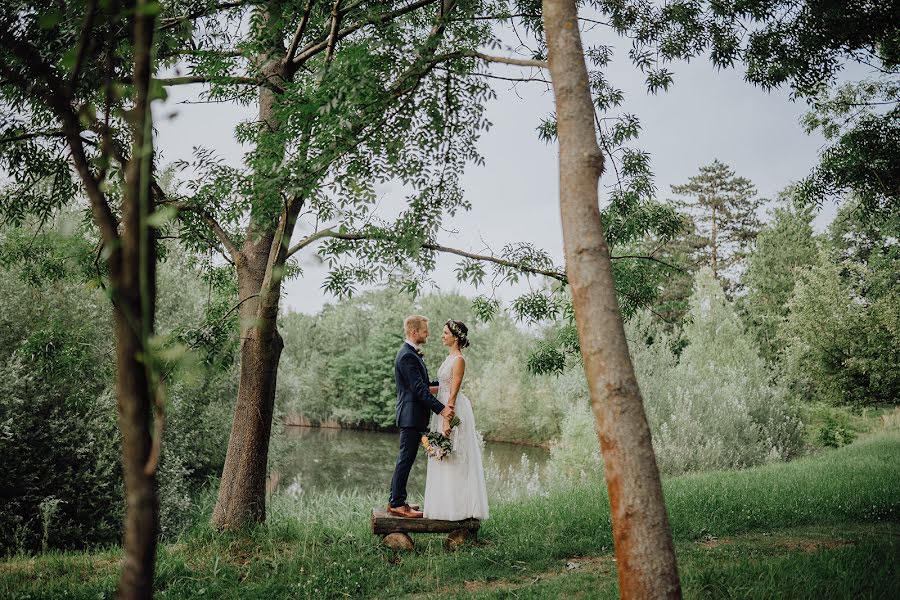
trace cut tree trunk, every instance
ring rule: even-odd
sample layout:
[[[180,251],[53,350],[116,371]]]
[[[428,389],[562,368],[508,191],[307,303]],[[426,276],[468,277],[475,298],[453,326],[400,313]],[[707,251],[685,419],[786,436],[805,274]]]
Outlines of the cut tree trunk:
[[[396,516],[383,509],[374,509],[371,518],[372,532],[377,535],[389,534],[398,532],[409,533],[451,533],[458,530],[464,530],[476,533],[480,527],[480,521],[475,518],[453,521],[419,518],[411,518]]]
[[[594,112],[580,37],[575,0],[543,0],[544,21],[557,114],[557,129],[560,148],[560,200],[567,274],[571,290],[584,365],[604,463],[618,567],[619,586],[621,598],[680,598],[680,587],[671,534],[649,430],[628,348],[614,286],[610,258],[602,227],[598,203],[598,181],[603,169],[603,156],[596,141]]]

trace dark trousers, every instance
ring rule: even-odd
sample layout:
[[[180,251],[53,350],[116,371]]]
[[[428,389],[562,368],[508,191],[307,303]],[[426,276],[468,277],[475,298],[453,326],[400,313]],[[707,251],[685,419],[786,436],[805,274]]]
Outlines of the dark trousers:
[[[396,508],[406,504],[407,494],[407,484],[410,472],[416,458],[421,437],[421,433],[418,428],[403,427],[400,431],[400,449],[391,484],[390,506]]]

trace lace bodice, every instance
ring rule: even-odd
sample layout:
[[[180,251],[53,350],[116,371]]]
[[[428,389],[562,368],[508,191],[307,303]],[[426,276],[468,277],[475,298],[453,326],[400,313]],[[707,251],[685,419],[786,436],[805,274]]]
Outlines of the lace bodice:
[[[440,366],[438,370],[438,382],[440,387],[439,394],[445,397],[449,397],[451,382],[452,384],[452,366],[454,360],[460,357],[465,361],[465,356],[461,355],[457,356],[449,355]]]

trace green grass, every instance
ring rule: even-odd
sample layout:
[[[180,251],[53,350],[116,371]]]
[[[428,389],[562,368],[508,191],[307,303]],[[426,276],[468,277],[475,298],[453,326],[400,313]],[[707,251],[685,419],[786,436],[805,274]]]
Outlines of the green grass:
[[[590,598],[616,597],[616,585],[608,504],[604,488],[599,481],[594,484],[495,506],[491,519],[483,525],[479,543],[448,554],[442,547],[443,536],[416,536],[416,551],[398,554],[383,548],[369,531],[369,512],[380,498],[344,495],[324,500],[282,500],[272,506],[268,525],[242,532],[214,533],[198,518],[198,525],[177,541],[160,547],[157,570],[157,598],[243,598],[406,597],[549,598],[567,596]],[[900,435],[896,431],[871,434],[848,446],[788,463],[741,471],[692,474],[665,480],[664,485],[686,598],[818,598],[899,597],[897,560],[900,537]],[[0,563],[0,598],[111,598],[117,576],[119,551],[89,553],[51,553],[34,558],[14,557]],[[201,515],[211,510],[208,502],[198,509]],[[578,568],[565,569],[567,561]]]

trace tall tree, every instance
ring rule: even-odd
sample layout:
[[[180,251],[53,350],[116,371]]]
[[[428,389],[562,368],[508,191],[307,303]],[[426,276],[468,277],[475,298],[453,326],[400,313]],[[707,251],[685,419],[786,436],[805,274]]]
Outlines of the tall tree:
[[[759,232],[756,251],[750,256],[742,282],[748,293],[742,299],[743,309],[764,358],[771,362],[776,359],[778,348],[776,341],[779,327],[788,314],[788,304],[800,273],[818,264],[818,249],[812,226],[813,215],[811,207],[795,206],[792,189],[782,193],[782,205],[775,207],[771,213],[771,221]]]
[[[8,2],[0,11],[0,65],[2,101],[10,110],[4,122],[0,155],[16,180],[6,204],[6,217],[36,212],[46,219],[54,206],[71,200],[76,190],[64,182],[74,166],[101,237],[100,255],[105,257],[115,321],[118,414],[122,440],[126,503],[123,568],[117,592],[120,598],[151,598],[158,518],[155,474],[161,445],[162,403],[152,343],[156,292],[156,239],[151,191],[153,154],[151,105],[157,6],[148,0],[132,2],[99,4],[94,2],[54,4],[37,11],[31,3]],[[25,186],[30,177],[53,175],[57,181],[48,194],[29,193]],[[116,139],[109,124],[118,119],[129,144]],[[153,405],[158,408],[156,435],[151,435]],[[113,163],[120,169],[118,176],[110,176]]]
[[[467,206],[456,182],[465,162],[478,159],[472,142],[486,124],[482,117],[483,101],[490,93],[482,80],[466,77],[482,62],[504,60],[474,51],[489,35],[489,25],[473,17],[487,10],[488,3],[427,0],[406,3],[272,0],[252,7],[247,34],[240,27],[248,6],[210,4],[198,10],[185,3],[173,3],[162,20],[162,29],[183,29],[193,46],[166,48],[172,61],[185,60],[192,73],[163,81],[167,85],[201,82],[210,84],[208,98],[256,99],[260,117],[239,127],[238,138],[251,144],[244,170],[222,166],[211,153],[202,150],[190,166],[201,174],[181,194],[157,199],[180,213],[182,240],[196,249],[218,248],[235,269],[239,288],[241,355],[240,383],[229,447],[212,524],[221,528],[265,519],[264,486],[277,371],[282,345],[276,324],[283,280],[299,270],[290,257],[314,247],[332,268],[325,287],[336,294],[351,294],[357,285],[398,276],[414,291],[417,278],[410,273],[430,270],[437,252],[453,252],[468,261],[489,260],[508,270],[518,265],[537,274],[552,265],[545,253],[510,247],[507,257],[481,256],[440,246],[436,239],[442,217]],[[377,217],[376,183],[398,179],[408,192],[408,207],[390,223]],[[537,64],[532,60],[512,60],[517,64]]]
[[[679,598],[681,594],[672,538],[647,420],[629,352],[613,280],[612,266],[598,207],[598,183],[605,161],[597,142],[594,109],[578,26],[576,0],[543,0],[544,25],[557,114],[557,129],[560,151],[560,202],[567,273],[597,432],[604,458],[618,568],[620,597],[625,598]]]
[[[761,226],[757,212],[763,201],[757,197],[755,188],[749,180],[738,176],[725,164],[715,160],[711,164],[701,167],[699,175],[691,177],[686,184],[672,186],[672,193],[686,198],[676,201],[676,205],[687,212],[693,218],[697,240],[693,254],[697,264],[709,266],[715,277],[721,281],[725,287],[734,287],[737,280],[735,270],[751,249]]]

